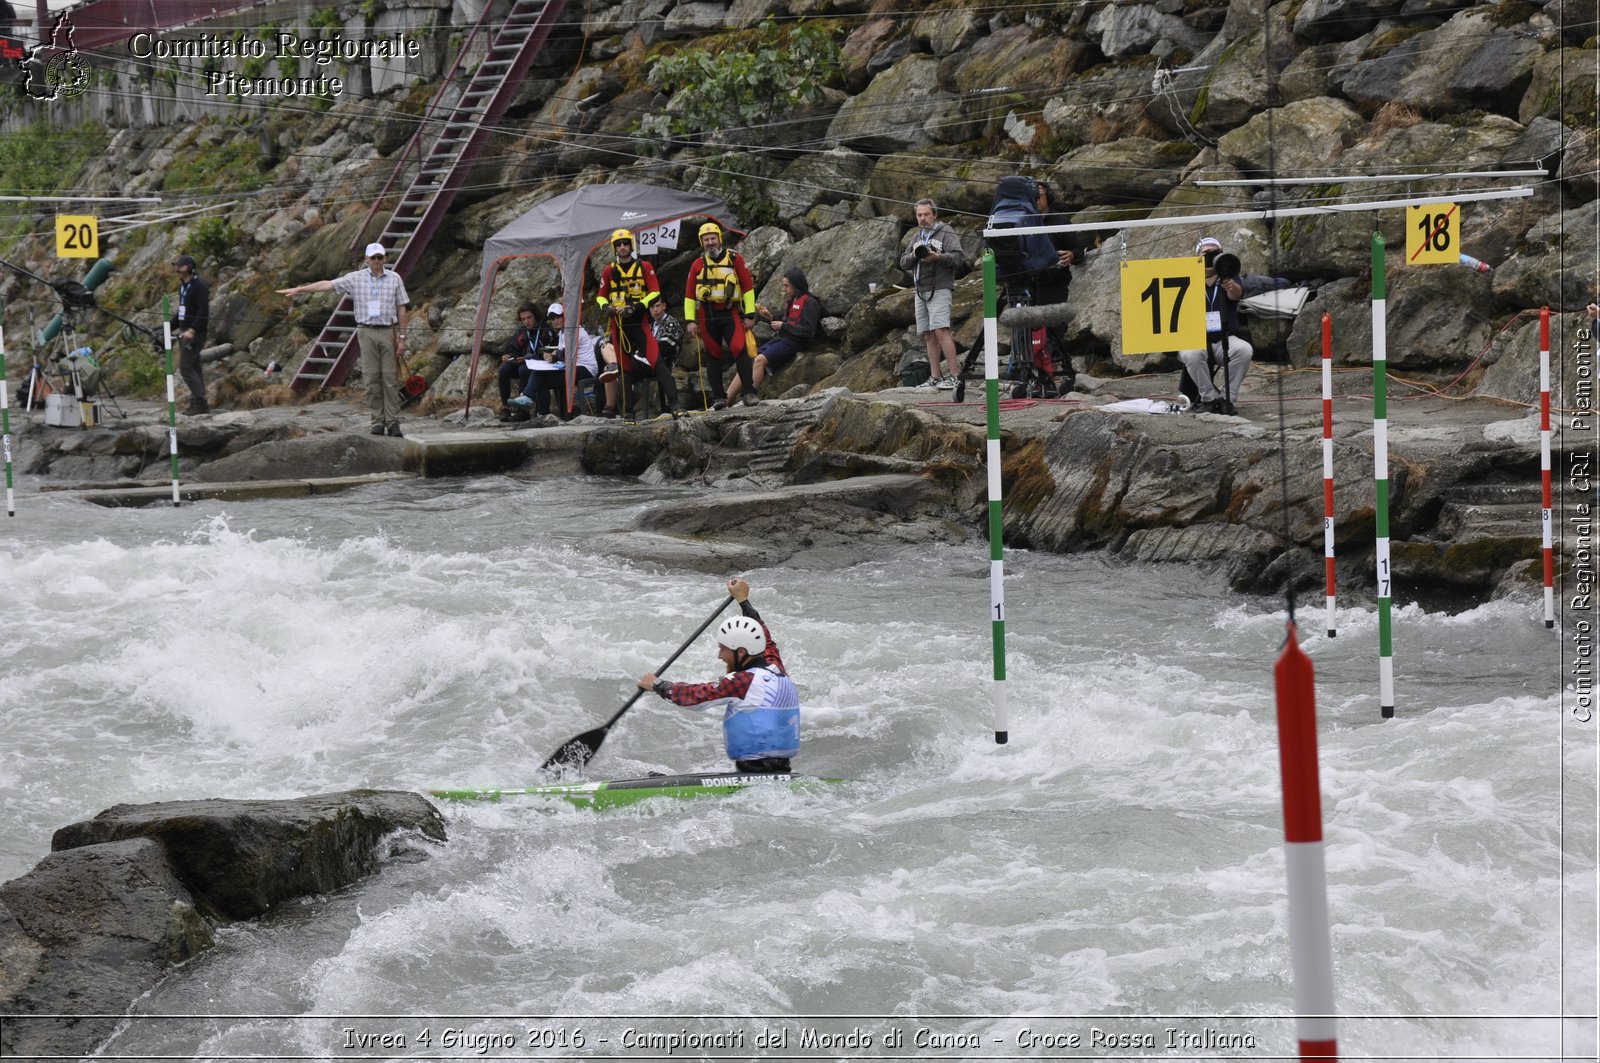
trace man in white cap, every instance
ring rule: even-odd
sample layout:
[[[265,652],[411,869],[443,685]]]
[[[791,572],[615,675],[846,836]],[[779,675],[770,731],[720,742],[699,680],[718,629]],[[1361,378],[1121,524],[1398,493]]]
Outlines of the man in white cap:
[[[335,291],[352,299],[360,351],[360,370],[366,383],[366,397],[371,413],[371,434],[399,437],[402,433],[399,422],[400,401],[398,389],[400,361],[404,357],[410,300],[403,281],[394,270],[386,268],[386,251],[382,244],[374,242],[366,246],[366,266],[331,280],[323,280],[279,290],[279,294],[291,298],[309,292]]]
[[[1238,398],[1253,357],[1253,347],[1239,336],[1238,302],[1248,296],[1288,286],[1287,279],[1240,274],[1237,256],[1227,255],[1223,261],[1228,268],[1218,271],[1218,258],[1224,254],[1219,239],[1207,236],[1198,241],[1194,252],[1205,259],[1204,307],[1206,314],[1206,349],[1181,350],[1179,357],[1198,394],[1197,410],[1232,416],[1236,414],[1234,400]],[[1219,393],[1212,374],[1216,365],[1225,366],[1224,392]]]

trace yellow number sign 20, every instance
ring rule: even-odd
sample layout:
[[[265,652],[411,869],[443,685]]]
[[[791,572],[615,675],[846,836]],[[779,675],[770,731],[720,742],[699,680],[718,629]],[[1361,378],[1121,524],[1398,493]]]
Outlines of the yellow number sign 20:
[[[98,218],[93,216],[57,215],[56,220],[56,245],[58,258],[98,258]]]

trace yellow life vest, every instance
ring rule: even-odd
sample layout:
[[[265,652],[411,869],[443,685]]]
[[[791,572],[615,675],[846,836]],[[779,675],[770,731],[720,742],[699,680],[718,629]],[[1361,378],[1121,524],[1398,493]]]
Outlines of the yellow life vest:
[[[639,305],[644,303],[649,292],[645,282],[642,260],[635,259],[631,265],[631,269],[620,264],[613,264],[609,295],[613,304],[618,306]]]
[[[740,278],[732,261],[733,254],[725,248],[721,261],[714,260],[708,255],[703,257],[703,265],[696,282],[696,298],[698,302],[731,303],[741,294]]]

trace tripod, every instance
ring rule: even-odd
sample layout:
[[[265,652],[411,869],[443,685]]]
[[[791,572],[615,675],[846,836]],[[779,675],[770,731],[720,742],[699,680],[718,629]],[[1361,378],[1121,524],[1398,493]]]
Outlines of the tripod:
[[[50,287],[61,303],[60,327],[56,334],[62,341],[64,350],[49,360],[59,365],[63,356],[68,358],[68,368],[58,371],[67,377],[80,404],[81,423],[88,427],[93,401],[84,397],[86,369],[90,393],[104,392],[118,417],[126,417],[116,398],[104,381],[104,373],[88,347],[77,347],[74,326],[75,313],[81,309],[92,309],[111,317],[149,339],[158,351],[163,350],[160,334],[98,304],[93,291],[75,280],[51,281],[1,258],[0,265],[23,277]],[[38,345],[46,342],[42,332],[36,332],[36,346],[25,384],[25,410],[30,412],[55,390],[50,384],[45,366],[39,362]],[[89,283],[96,284],[98,268],[91,271]]]
[[[1011,398],[1054,398],[1070,391],[1075,380],[1075,374],[1058,330],[1060,323],[1071,319],[1065,303],[1034,306],[1032,290],[1021,286],[1005,286],[1000,293],[1000,326],[1010,329],[1009,354],[1002,378],[1011,382]],[[983,381],[983,374],[975,369],[985,350],[985,339],[980,335],[969,349],[962,363],[953,397],[954,403],[964,402],[968,378]]]
[[[66,386],[63,395],[71,394],[78,406],[76,421],[64,414],[62,427],[80,426],[85,429],[100,423],[101,398],[118,419],[127,416],[107,381],[105,367],[88,345],[79,345],[73,308],[69,308],[62,313],[60,330],[56,337],[58,350],[45,361],[55,366],[59,381]],[[36,373],[48,391],[49,385],[44,366],[39,363],[36,349],[30,375],[30,383]]]

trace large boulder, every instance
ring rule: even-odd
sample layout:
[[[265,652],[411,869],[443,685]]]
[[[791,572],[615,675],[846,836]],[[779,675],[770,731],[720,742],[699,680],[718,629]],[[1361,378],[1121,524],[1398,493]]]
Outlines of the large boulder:
[[[1571,210],[1549,216],[1528,230],[1524,249],[1498,267],[1493,279],[1494,293],[1507,305],[1521,307],[1579,308],[1595,299],[1595,264],[1600,257],[1596,234],[1600,219],[1600,199]]]
[[[1564,121],[1578,128],[1594,129],[1596,121],[1597,80],[1600,76],[1596,69],[1596,50],[1592,47],[1585,49],[1559,48],[1538,56],[1518,108],[1519,119],[1525,123],[1541,116]]]
[[[843,316],[868,295],[868,283],[877,281],[894,262],[899,252],[900,223],[893,217],[848,222],[794,243],[786,249],[758,296],[760,302],[775,309],[782,305],[779,282],[784,271],[797,266],[805,273],[812,292],[820,299],[829,314]]]
[[[1345,149],[1359,138],[1366,126],[1361,116],[1344,101],[1324,97],[1297,101],[1271,112],[1260,112],[1243,125],[1223,135],[1218,141],[1217,148],[1223,159],[1238,168],[1257,171],[1310,172],[1346,167],[1341,157]]]
[[[1398,15],[1403,7],[1410,6],[1403,0],[1307,0],[1296,12],[1293,24],[1294,33],[1301,40],[1313,43],[1350,40],[1361,36],[1372,30],[1382,18]]]
[[[826,142],[829,146],[840,145],[875,154],[925,147],[933,143],[928,112],[949,96],[940,90],[938,82],[939,60],[929,55],[910,55],[873,79],[864,91],[845,102],[829,125]]]
[[[1394,100],[1434,115],[1481,109],[1505,113],[1519,104],[1532,78],[1535,62],[1545,50],[1536,38],[1527,35],[1498,32],[1497,22],[1506,17],[1508,5],[1478,6],[1453,16],[1445,25],[1430,29],[1425,21],[1381,31],[1368,41],[1362,61],[1356,62],[1337,80],[1345,96],[1360,104],[1378,106]],[[1549,30],[1548,20],[1536,15],[1530,19],[1535,29]]]
[[[872,65],[892,46],[898,43],[909,51],[910,39],[903,35],[898,20],[883,18],[866,20],[849,34],[840,50],[840,65],[848,90],[857,93],[864,90],[878,68]]]
[[[402,471],[404,464],[403,448],[395,445],[394,441],[364,433],[324,432],[295,439],[273,440],[206,462],[187,475],[186,479],[203,483],[229,483],[255,481],[355,476]],[[493,370],[486,374],[492,383]]]
[[[1495,166],[1523,131],[1509,119],[1487,115],[1468,128],[1421,121],[1376,121],[1343,155],[1338,166],[1351,173],[1374,173],[1386,168],[1404,171],[1436,169],[1441,157],[1464,169]],[[1286,218],[1278,225],[1278,258],[1287,276],[1327,278],[1360,274],[1370,266],[1372,232],[1383,232],[1392,257],[1401,256],[1407,239],[1404,209],[1380,211],[1351,211]],[[1491,237],[1496,226],[1515,230],[1517,239],[1531,218],[1519,228],[1511,220],[1522,216],[1521,200],[1463,205],[1462,235],[1468,252],[1496,261],[1506,244],[1506,236]],[[1418,194],[1416,184],[1330,184],[1288,189],[1282,193],[1282,206],[1318,205],[1334,198],[1398,198]],[[1446,191],[1449,185],[1430,185],[1419,190]]]
[[[1213,134],[1244,123],[1252,116],[1265,110],[1268,104],[1268,80],[1263,75],[1269,55],[1278,75],[1294,60],[1300,49],[1280,14],[1273,10],[1270,43],[1266,29],[1258,28],[1222,52],[1203,81],[1204,105],[1197,108],[1200,129]]]
[[[875,165],[871,157],[844,147],[837,147],[828,151],[804,155],[789,165],[770,187],[770,198],[779,219],[785,221],[800,217],[824,201],[832,202],[843,196],[854,197],[866,183]]]
[[[1102,64],[1060,84],[1056,95],[1046,100],[1040,116],[1051,137],[1049,143],[1055,152],[1083,144],[1109,140],[1146,132],[1150,121],[1171,102],[1164,96],[1152,97],[1144,91],[1129,92],[1130,81],[1147,83],[1154,78],[1157,65],[1154,55],[1113,64]],[[1182,125],[1163,124],[1174,132],[1182,132]]]
[[[794,239],[786,230],[773,226],[764,226],[753,230],[740,241],[737,248],[758,286],[773,275],[787,250],[794,243]],[[676,316],[681,316],[682,295],[688,268],[686,264],[682,278],[670,286],[663,280],[663,290],[668,293],[670,311]]]
[[[1590,200],[1600,197],[1600,126],[1595,126],[1576,134],[1567,145],[1557,175],[1568,191],[1581,200]]]
[[[113,1029],[130,1002],[153,987],[167,969],[211,947],[216,923],[256,916],[283,901],[338,890],[377,870],[381,862],[405,849],[385,843],[391,834],[408,833],[443,842],[443,820],[431,804],[417,794],[364,790],[277,801],[181,801],[116,807],[56,831],[51,853],[27,874],[0,886],[0,1012],[39,1017],[0,1023],[0,1056],[87,1056]]]
[[[987,217],[993,202],[994,191],[999,175],[992,159],[932,157],[925,153],[909,152],[885,155],[877,160],[866,186],[872,208],[878,215],[896,215],[911,220],[912,206],[920,197],[932,198],[945,215],[963,213]]]
[[[212,929],[197,909],[196,900],[176,874],[161,843],[147,838],[132,839],[49,855],[25,875],[0,886],[0,1011],[26,1016],[74,1013],[87,1016],[75,1019],[25,1018],[0,1023],[0,1056],[49,1055],[81,1056],[111,1033],[129,1003],[152,986],[170,966],[188,959],[213,945]]]
[[[1528,309],[1520,326],[1498,334],[1484,358],[1487,367],[1473,392],[1474,396],[1501,399],[1536,409],[1540,401],[1540,322],[1538,310]],[[1594,323],[1580,313],[1552,313],[1550,325],[1550,382],[1552,407],[1561,410],[1592,410],[1594,405],[1593,356],[1596,345],[1592,337],[1588,343],[1588,368],[1580,375],[1580,362],[1574,339],[1578,328],[1592,328]]]
[[[549,302],[561,300],[560,266],[554,259],[542,255],[515,259],[505,264],[496,276],[485,323],[481,349],[489,364],[498,362],[498,357],[517,329],[516,309],[525,302],[534,304],[542,315]],[[477,324],[478,298],[462,298],[446,313],[438,331],[438,353],[448,358],[471,353]]]
[[[1098,41],[1101,51],[1112,59],[1148,54],[1167,56],[1179,51],[1191,56],[1207,44],[1210,36],[1194,29],[1174,14],[1167,13],[1167,4],[1110,4],[1100,7],[1085,28],[1088,36]]]
[[[985,13],[972,8],[954,7],[922,12],[911,24],[911,37],[919,43],[925,43],[934,55],[946,56],[964,49],[988,30],[988,19]]]
[[[1483,352],[1497,324],[1487,277],[1454,265],[1406,266],[1395,253],[1387,256],[1385,353],[1389,368],[1413,371],[1465,368]],[[1323,286],[1294,324],[1287,346],[1292,365],[1315,366],[1321,358],[1320,321],[1324,313],[1331,318],[1334,364],[1341,366],[1371,366],[1373,355],[1371,284],[1369,278],[1342,280]]]
[[[1195,156],[1195,149],[1185,141],[1159,141],[1141,137],[1127,137],[1115,141],[1087,145],[1073,150],[1062,157],[1048,174],[1052,189],[1058,190],[1057,206],[1112,201],[1125,204],[1159,202],[1178,182],[1185,167]]]
[[[399,831],[411,831],[441,842],[446,837],[442,817],[430,803],[415,793],[360,790],[283,800],[205,800],[117,806],[57,830],[51,842],[55,852],[137,838],[149,838],[162,844],[177,876],[188,887],[205,913],[229,919],[251,918],[288,899],[336,890],[378,870],[380,839]]]

